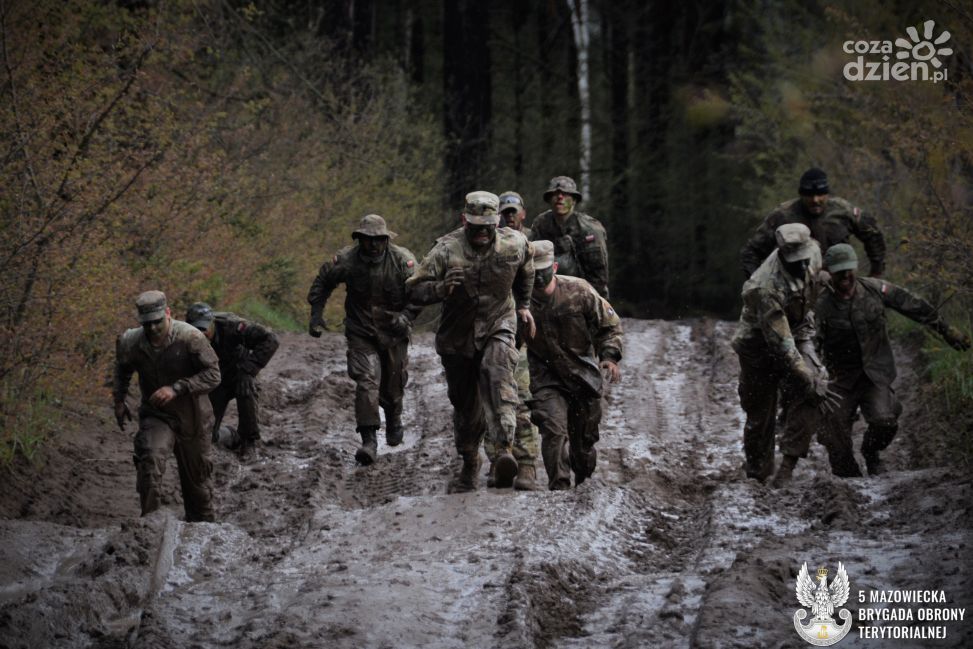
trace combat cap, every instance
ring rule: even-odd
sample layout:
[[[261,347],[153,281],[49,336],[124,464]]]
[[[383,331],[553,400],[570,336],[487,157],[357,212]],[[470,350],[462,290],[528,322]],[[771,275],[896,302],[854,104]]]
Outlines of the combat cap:
[[[198,302],[191,305],[187,311],[185,321],[201,331],[206,331],[215,318],[213,310],[207,303]]]
[[[524,201],[519,193],[512,191],[508,191],[499,195],[499,211],[501,214],[507,209],[514,209],[518,210],[525,209]]]
[[[775,232],[775,237],[780,256],[787,262],[792,262],[807,259],[812,259],[817,245],[810,237],[810,230],[806,225],[798,223],[780,225]]]
[[[136,305],[138,314],[137,318],[140,323],[149,322],[159,320],[164,317],[167,306],[166,296],[163,292],[155,290],[151,290],[141,293],[136,300]]]
[[[555,260],[554,243],[548,240],[538,240],[531,243],[533,250],[533,265],[535,271],[545,269],[551,267]]]
[[[844,243],[831,246],[826,252],[824,258],[824,264],[829,273],[835,273],[848,270],[857,270],[858,266],[858,261],[856,253],[854,249],[851,245]]]
[[[561,191],[574,197],[577,203],[582,200],[582,194],[578,191],[576,183],[572,178],[565,176],[556,176],[550,180],[548,189],[544,192],[543,197],[545,202],[549,202],[552,195],[557,191]]]
[[[353,231],[352,236],[353,239],[359,236],[376,237],[383,237],[395,238],[397,234],[387,229],[386,221],[380,215],[374,214],[369,214],[361,218],[357,229]]]
[[[475,191],[466,195],[465,200],[464,214],[466,222],[475,225],[498,225],[500,220],[499,211],[499,199],[495,194],[484,191]]]
[[[824,171],[818,168],[810,168],[803,173],[799,182],[799,195],[811,196],[830,194],[827,175]]]

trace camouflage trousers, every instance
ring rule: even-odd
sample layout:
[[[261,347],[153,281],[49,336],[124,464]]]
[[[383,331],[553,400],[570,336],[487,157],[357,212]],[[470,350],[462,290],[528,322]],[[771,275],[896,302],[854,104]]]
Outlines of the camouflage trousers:
[[[779,446],[782,454],[806,458],[812,438],[818,434],[818,441],[826,447],[833,472],[838,476],[855,475],[858,468],[853,457],[836,436],[827,433],[827,421],[819,408],[804,398],[805,388],[789,369],[779,362],[767,356],[759,357],[749,354],[740,354],[739,359],[741,368],[738,389],[741,405],[746,414],[743,441],[747,477],[766,480],[774,471],[774,451],[778,403],[782,413],[779,434]]]
[[[539,449],[539,440],[537,427],[531,421],[530,409],[527,404],[531,400],[529,366],[528,366],[526,345],[522,345],[519,351],[519,357],[514,375],[518,393],[518,402],[516,408],[516,431],[512,443],[512,452],[519,465],[526,466],[534,466]],[[488,431],[484,439],[484,449],[491,463],[501,453],[503,449]]]
[[[465,457],[477,454],[482,441],[488,434],[495,445],[506,448],[514,437],[516,429],[517,386],[514,380],[514,373],[518,359],[518,353],[511,340],[495,337],[489,339],[481,350],[472,357],[449,354],[441,357],[447,380],[447,393],[454,410],[454,439],[456,448],[460,455]]]
[[[594,473],[597,458],[595,445],[599,438],[599,426],[602,414],[600,397],[593,398],[574,394],[551,387],[545,387],[536,392],[531,403],[532,417],[539,427],[541,438],[541,448],[545,469],[549,478],[549,489],[569,488],[571,472],[575,474],[575,484],[579,484]]]
[[[831,423],[827,428],[829,436],[835,436],[833,444],[840,444],[851,452],[852,444],[852,430],[859,407],[864,418],[868,425],[861,444],[862,455],[868,455],[880,452],[890,445],[897,433],[897,421],[902,412],[902,407],[891,386],[875,384],[863,371],[856,377],[841,376],[839,381],[833,383],[832,388],[841,398],[834,412],[830,417]]]
[[[385,412],[387,430],[400,429],[404,390],[408,380],[408,338],[388,348],[382,348],[373,339],[352,335],[347,335],[347,364],[349,377],[356,382],[355,409],[356,424],[358,428],[381,426],[379,407]]]
[[[213,428],[214,434],[213,439],[217,438],[216,434],[220,427],[230,401],[236,399],[238,415],[237,442],[247,444],[255,442],[260,439],[258,416],[259,398],[257,394],[250,396],[237,396],[235,380],[223,382],[208,395],[212,406],[215,420]]]
[[[158,509],[161,504],[160,489],[168,457],[174,454],[176,458],[185,513],[187,522],[214,521],[212,477],[211,442],[209,433],[187,436],[180,433],[168,422],[158,418],[142,415],[139,420],[139,428],[134,439],[134,460],[137,476],[136,484],[143,516]]]

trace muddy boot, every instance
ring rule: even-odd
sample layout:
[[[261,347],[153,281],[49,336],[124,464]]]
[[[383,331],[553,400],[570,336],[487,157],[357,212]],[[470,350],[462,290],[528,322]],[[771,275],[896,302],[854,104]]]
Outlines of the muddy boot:
[[[509,488],[513,486],[516,477],[518,473],[518,466],[516,461],[509,449],[505,449],[502,453],[497,456],[493,464],[496,488]]]
[[[403,442],[403,430],[400,424],[393,424],[391,425],[387,425],[385,435],[386,444],[391,447],[397,446]]]
[[[238,456],[241,462],[249,463],[259,459],[255,440],[242,440],[236,450]]]
[[[791,479],[795,467],[800,457],[788,455],[784,455],[781,463],[774,476],[770,486],[774,488],[780,488],[787,484]]]
[[[532,465],[519,465],[517,477],[514,481],[514,489],[521,491],[533,491],[538,489],[536,482],[536,468]]]
[[[357,462],[364,466],[371,465],[375,460],[377,456],[377,442],[376,435],[377,427],[373,426],[365,426],[358,429],[362,439],[362,446],[356,451],[355,458]]]
[[[478,452],[468,453],[463,455],[463,465],[451,481],[448,488],[448,493],[461,493],[473,491],[477,490],[477,485],[481,463]]]
[[[881,474],[885,472],[884,466],[878,452],[871,452],[864,454],[864,458],[868,475],[873,476]]]

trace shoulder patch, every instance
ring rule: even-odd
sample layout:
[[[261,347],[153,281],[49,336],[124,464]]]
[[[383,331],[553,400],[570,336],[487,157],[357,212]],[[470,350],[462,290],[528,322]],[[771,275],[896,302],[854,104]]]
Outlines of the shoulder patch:
[[[332,263],[337,265],[339,258],[337,254],[335,254],[332,259]]]
[[[414,260],[410,259],[408,261],[407,259],[406,267],[410,268],[414,267]]]
[[[245,322],[242,321],[238,323],[237,328],[238,333],[242,333],[246,330],[247,326]]]
[[[888,291],[888,286],[885,282],[881,282],[881,292],[885,295]]]
[[[593,234],[590,234],[586,235],[585,240],[587,242],[591,242],[595,240],[596,238],[597,237]]]

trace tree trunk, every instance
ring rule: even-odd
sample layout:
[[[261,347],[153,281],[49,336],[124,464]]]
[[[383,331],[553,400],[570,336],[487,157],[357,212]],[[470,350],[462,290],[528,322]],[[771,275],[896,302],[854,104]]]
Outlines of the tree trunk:
[[[580,131],[579,154],[580,184],[579,190],[584,197],[590,196],[591,140],[591,111],[589,61],[590,27],[588,0],[567,0],[570,9],[577,60],[577,80],[580,110]]]

